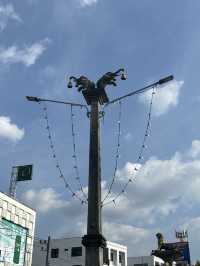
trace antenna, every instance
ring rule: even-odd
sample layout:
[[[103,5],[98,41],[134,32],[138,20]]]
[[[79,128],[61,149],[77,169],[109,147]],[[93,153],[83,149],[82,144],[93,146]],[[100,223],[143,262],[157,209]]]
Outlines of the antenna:
[[[177,239],[181,242],[184,242],[188,240],[188,231],[186,230],[182,230],[184,231],[175,231],[175,235],[176,239]]]

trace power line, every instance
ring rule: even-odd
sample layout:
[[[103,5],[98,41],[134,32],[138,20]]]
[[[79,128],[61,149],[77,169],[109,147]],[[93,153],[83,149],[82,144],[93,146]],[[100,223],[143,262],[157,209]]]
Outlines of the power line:
[[[141,162],[143,159],[143,154],[145,149],[147,148],[146,143],[148,136],[149,138],[150,132],[150,125],[152,113],[152,109],[153,101],[155,93],[156,85],[154,88],[153,86],[151,97],[148,114],[147,117],[147,122],[144,136],[140,150],[138,157],[136,161],[136,165],[141,163]],[[132,173],[132,175],[125,184],[122,188],[121,190],[113,199],[106,202],[104,203],[103,201],[101,204],[102,207],[106,205],[108,205],[112,203],[116,204],[116,200],[123,194],[125,193],[126,189],[131,182],[133,182],[134,179],[135,181],[136,175],[136,174],[139,170],[138,166],[134,167],[134,173]]]
[[[72,198],[74,198],[78,199],[81,203],[82,204],[86,204],[87,202],[87,201],[82,199],[77,192],[75,192],[72,188],[72,187],[67,180],[64,175],[60,165],[58,161],[56,151],[52,137],[51,129],[49,121],[47,105],[46,105],[44,101],[43,106],[43,115],[46,122],[46,128],[48,133],[48,137],[51,153],[52,151],[52,156],[56,164],[56,167],[59,173],[59,176],[63,181],[65,185],[66,190],[71,193]]]

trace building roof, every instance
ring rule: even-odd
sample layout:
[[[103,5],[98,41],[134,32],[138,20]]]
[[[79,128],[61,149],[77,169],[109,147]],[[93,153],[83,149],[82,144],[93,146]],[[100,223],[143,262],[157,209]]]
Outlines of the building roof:
[[[36,210],[29,206],[23,203],[18,200],[11,197],[7,194],[1,191],[0,192],[0,196],[1,194],[5,197],[8,198],[8,199],[11,203],[12,201],[22,205],[27,208],[31,210],[36,213]]]

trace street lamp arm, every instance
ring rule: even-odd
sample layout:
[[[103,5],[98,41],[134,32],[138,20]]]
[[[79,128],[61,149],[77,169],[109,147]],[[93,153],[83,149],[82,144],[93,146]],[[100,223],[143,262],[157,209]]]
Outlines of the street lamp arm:
[[[117,98],[105,104],[104,108],[111,104],[112,104],[121,100],[130,96],[132,96],[138,94],[144,93],[145,91],[149,90],[153,87],[160,85],[161,85],[168,82],[173,80],[174,79],[173,75],[171,75],[162,79],[141,89],[139,89],[130,93]]]
[[[87,106],[88,105],[85,105],[77,103],[63,101],[53,100],[40,98],[33,96],[26,96],[26,99],[29,101],[38,102],[38,103],[43,101],[44,102],[49,102],[63,104],[67,105],[80,107],[82,108],[86,108],[87,112],[89,112],[89,110]]]

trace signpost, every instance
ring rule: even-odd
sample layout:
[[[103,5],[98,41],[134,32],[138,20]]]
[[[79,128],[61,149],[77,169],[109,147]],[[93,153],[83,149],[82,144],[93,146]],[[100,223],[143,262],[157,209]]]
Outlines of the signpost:
[[[15,198],[16,194],[17,182],[26,181],[32,180],[33,166],[34,165],[24,165],[22,166],[16,166],[12,167],[12,171],[11,176],[9,190],[9,195],[13,198]]]
[[[27,181],[32,180],[33,165],[27,165],[23,166],[18,166],[17,168],[18,172],[17,170],[17,175],[16,179],[18,182],[21,181]]]

